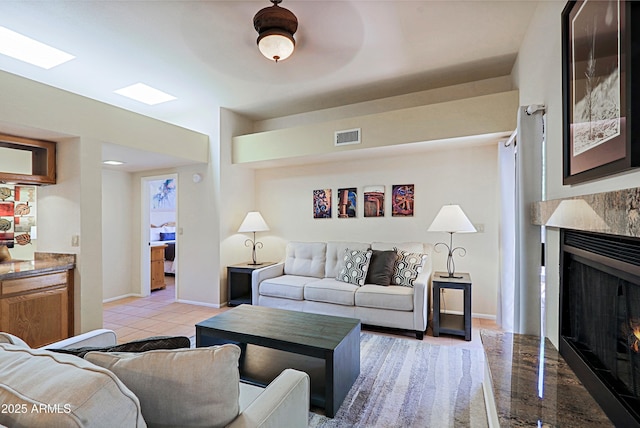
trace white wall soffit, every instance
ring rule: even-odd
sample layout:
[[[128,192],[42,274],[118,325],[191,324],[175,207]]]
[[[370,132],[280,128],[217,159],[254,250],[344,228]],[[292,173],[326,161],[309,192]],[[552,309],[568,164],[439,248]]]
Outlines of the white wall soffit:
[[[516,115],[519,99],[517,90],[464,99],[332,121],[233,137],[233,164],[243,164],[319,156],[349,151],[395,146],[420,142],[508,132],[516,128]],[[362,128],[362,144],[337,147],[333,143],[334,132],[338,129]]]

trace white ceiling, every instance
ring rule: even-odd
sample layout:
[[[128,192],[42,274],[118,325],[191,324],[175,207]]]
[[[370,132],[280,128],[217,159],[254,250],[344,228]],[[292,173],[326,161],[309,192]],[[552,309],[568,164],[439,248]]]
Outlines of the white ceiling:
[[[47,71],[0,55],[0,69],[168,122],[206,133],[213,131],[219,107],[225,107],[255,119],[264,119],[343,105],[423,90],[431,88],[509,74],[537,2],[528,0],[472,1],[350,0],[285,0],[281,3],[298,17],[297,47],[292,57],[277,64],[264,58],[258,51],[252,20],[258,9],[272,5],[267,1],[60,1],[1,0],[0,5],[0,25],[36,39],[75,55],[76,59]],[[176,96],[176,100],[152,107],[117,95],[112,91],[140,81]]]

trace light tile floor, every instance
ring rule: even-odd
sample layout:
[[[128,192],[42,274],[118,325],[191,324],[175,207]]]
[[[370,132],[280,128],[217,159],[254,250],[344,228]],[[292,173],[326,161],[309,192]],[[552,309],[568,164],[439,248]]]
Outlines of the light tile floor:
[[[153,291],[149,297],[130,297],[121,299],[103,304],[103,327],[114,330],[118,338],[118,343],[123,343],[152,336],[167,335],[179,335],[189,337],[195,335],[195,324],[201,321],[223,312],[229,308],[218,309],[202,306],[175,302],[175,288],[173,278],[167,275],[166,280],[167,285],[165,289]]]
[[[230,309],[231,308],[213,308],[176,302],[173,277],[167,276],[166,281],[167,285],[165,289],[153,291],[149,297],[129,297],[103,304],[103,326],[116,332],[119,344],[152,336],[167,335],[181,335],[189,337],[195,335],[195,324]],[[471,348],[482,347],[479,333],[480,329],[498,329],[495,321],[477,318],[473,318],[472,331],[472,340],[468,342],[461,337],[444,335],[437,337],[433,337],[430,325],[424,338],[425,343]],[[367,332],[411,339],[416,340],[413,332],[364,326],[363,331]]]

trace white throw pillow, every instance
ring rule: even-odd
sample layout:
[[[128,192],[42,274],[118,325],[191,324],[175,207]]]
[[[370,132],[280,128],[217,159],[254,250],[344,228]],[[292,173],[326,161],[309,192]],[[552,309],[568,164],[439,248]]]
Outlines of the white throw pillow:
[[[86,355],[85,359],[99,366],[109,369],[139,398],[142,408],[142,414],[149,427],[214,427],[225,426],[236,418],[239,412],[239,378],[238,363],[241,349],[236,345],[228,344],[204,348],[148,351],[143,353],[115,353],[91,352]]]
[[[111,372],[73,355],[62,354],[5,343],[0,343],[0,402],[3,406],[0,412],[0,426],[15,427],[102,427],[106,428],[119,427],[146,427],[138,398]]]
[[[336,277],[336,279],[343,282],[361,286],[365,284],[367,273],[371,258],[372,252],[371,250],[364,250],[345,249],[343,255],[343,266],[342,268]]]
[[[427,254],[417,253],[412,253],[396,249],[398,254],[398,258],[395,264],[392,279],[392,285],[395,285],[412,287],[415,280],[422,270],[427,258]]]

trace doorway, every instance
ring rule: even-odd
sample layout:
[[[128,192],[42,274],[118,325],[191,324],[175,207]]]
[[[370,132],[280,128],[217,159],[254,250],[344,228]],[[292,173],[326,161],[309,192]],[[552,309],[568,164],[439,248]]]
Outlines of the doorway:
[[[179,283],[178,278],[178,202],[178,178],[177,174],[141,177],[141,251],[140,255],[141,265],[141,292],[142,296],[148,296],[153,292],[174,288],[173,299],[177,300]]]

